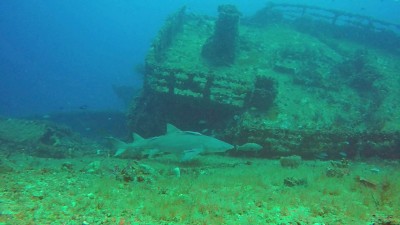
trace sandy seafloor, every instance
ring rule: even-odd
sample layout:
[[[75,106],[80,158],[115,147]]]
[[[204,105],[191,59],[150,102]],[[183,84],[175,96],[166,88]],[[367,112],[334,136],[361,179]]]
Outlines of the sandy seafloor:
[[[192,163],[179,163],[174,156],[168,155],[137,161],[130,159],[120,159],[99,155],[91,157],[64,159],[60,160],[39,158],[17,154],[4,156],[0,168],[0,224],[69,224],[73,225],[92,224],[279,224],[400,224],[400,165],[398,161],[375,160],[350,162],[347,173],[342,177],[327,177],[327,170],[331,165],[331,161],[305,161],[297,168],[283,168],[278,160],[243,158],[215,155],[202,156]],[[286,178],[303,180],[304,182],[292,187],[284,184]]]

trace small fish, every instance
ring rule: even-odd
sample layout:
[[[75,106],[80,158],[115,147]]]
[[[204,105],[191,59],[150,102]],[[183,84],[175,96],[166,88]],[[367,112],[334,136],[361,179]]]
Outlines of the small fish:
[[[376,189],[378,185],[376,183],[371,181],[359,176],[356,176],[355,180],[366,187],[373,189]]]
[[[347,156],[347,153],[342,151],[343,152],[339,152],[339,155],[344,158],[348,157]]]
[[[380,169],[375,167],[376,168],[371,168],[370,171],[374,173],[379,173],[380,171]]]
[[[88,105],[85,104],[80,106],[79,107],[80,110],[84,110],[88,109]]]
[[[323,152],[315,154],[315,156],[317,159],[321,159],[322,160],[327,159],[329,155],[325,152]]]
[[[199,120],[198,123],[199,125],[203,125],[207,124],[207,121],[205,120]]]
[[[258,152],[264,148],[260,145],[256,143],[253,143],[249,142],[251,143],[246,143],[242,145],[236,147],[237,152],[238,151],[253,152]]]

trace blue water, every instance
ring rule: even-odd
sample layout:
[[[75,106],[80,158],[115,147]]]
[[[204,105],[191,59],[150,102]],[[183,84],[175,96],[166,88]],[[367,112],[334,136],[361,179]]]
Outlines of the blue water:
[[[202,14],[216,15],[217,4],[234,3],[244,15],[250,15],[265,5],[265,1],[254,1],[242,0],[222,1],[210,0],[206,1],[192,0],[155,1],[121,0],[117,1],[105,0],[66,1],[58,0],[1,0],[0,6],[0,115],[13,116],[20,116],[36,114],[41,115],[54,112],[79,110],[83,105],[85,109],[96,110],[108,110],[123,111],[125,106],[113,92],[112,85],[126,85],[140,87],[143,78],[134,69],[137,64],[143,63],[147,51],[153,39],[164,22],[166,17],[183,5],[188,6],[189,11]],[[315,5],[327,8],[334,8],[370,16],[394,23],[400,24],[400,3],[393,0],[305,0],[303,1],[278,1],[293,3]]]

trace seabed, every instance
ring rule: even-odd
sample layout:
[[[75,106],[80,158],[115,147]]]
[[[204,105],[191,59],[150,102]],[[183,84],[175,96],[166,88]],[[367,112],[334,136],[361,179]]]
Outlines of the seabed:
[[[179,163],[173,155],[164,155],[152,159],[134,160],[120,159],[104,156],[98,156],[68,159],[48,159],[33,157],[22,154],[16,154],[2,160],[1,169],[0,224],[121,224],[317,224],[399,224],[400,186],[400,164],[396,161],[371,160],[367,161],[353,161],[343,168],[343,174],[336,176],[329,176],[329,171],[337,161],[327,161],[313,160],[301,161],[297,168],[282,167],[279,160],[248,158],[244,159],[212,155],[199,157],[196,161],[189,163]]]

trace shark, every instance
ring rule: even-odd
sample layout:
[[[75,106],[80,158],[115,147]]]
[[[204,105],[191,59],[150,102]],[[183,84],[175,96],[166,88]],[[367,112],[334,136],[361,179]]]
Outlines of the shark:
[[[128,152],[137,154],[141,154],[150,152],[150,155],[167,152],[177,155],[180,161],[187,161],[191,160],[200,154],[224,152],[234,148],[234,146],[230,144],[210,136],[204,135],[200,133],[192,131],[183,131],[171,124],[167,124],[167,130],[166,134],[146,139],[135,133],[133,133],[133,137],[134,141],[131,143],[126,143],[122,141],[114,139],[116,143],[117,150],[114,156],[121,156]]]

